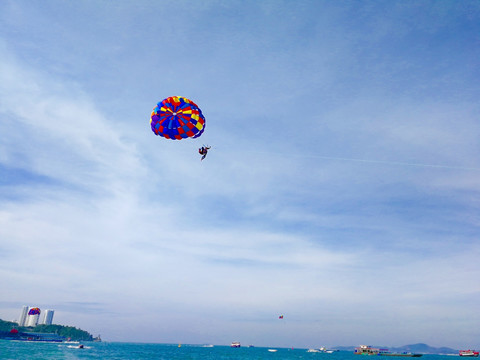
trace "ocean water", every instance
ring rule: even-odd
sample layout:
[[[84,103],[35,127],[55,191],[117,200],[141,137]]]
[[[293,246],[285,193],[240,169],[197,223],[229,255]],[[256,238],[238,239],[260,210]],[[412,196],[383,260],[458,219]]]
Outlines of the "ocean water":
[[[232,348],[225,346],[204,347],[200,345],[179,345],[157,344],[125,343],[111,343],[107,342],[97,343],[84,342],[84,349],[73,348],[73,345],[54,343],[26,342],[0,340],[0,360],[50,360],[91,359],[134,360],[154,359],[159,360],[171,360],[182,359],[195,360],[199,359],[212,360],[234,359],[239,360],[261,360],[265,359],[286,360],[306,359],[319,360],[351,360],[368,359],[368,357],[355,355],[351,352],[340,351],[331,354],[323,353],[308,353],[306,349],[296,349],[276,348],[278,352],[268,352],[269,348],[257,347],[250,348],[246,347]],[[452,360],[451,356],[433,355],[425,355],[418,359],[431,360]],[[390,360],[403,358],[389,358]]]

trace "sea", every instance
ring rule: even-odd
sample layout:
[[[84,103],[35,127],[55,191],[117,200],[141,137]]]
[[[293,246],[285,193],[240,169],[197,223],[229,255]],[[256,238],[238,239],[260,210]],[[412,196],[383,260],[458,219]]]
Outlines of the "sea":
[[[78,348],[78,345],[69,344],[0,340],[0,360],[73,360],[77,359],[140,360],[152,359],[159,360],[174,360],[178,359],[195,360],[199,359],[212,360],[234,359],[239,360],[294,360],[298,359],[327,360],[359,360],[360,356],[348,351],[342,351],[331,353],[317,353],[307,352],[308,349],[249,347],[232,348],[228,346],[183,345],[173,344],[155,344],[108,342],[83,342],[84,348]],[[424,355],[419,359],[430,360],[451,360],[452,356],[440,355]],[[389,357],[390,360],[403,358]]]

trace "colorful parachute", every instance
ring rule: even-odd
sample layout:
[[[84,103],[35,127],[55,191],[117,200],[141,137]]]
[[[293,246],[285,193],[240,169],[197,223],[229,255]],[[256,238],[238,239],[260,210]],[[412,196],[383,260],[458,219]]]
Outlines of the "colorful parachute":
[[[151,115],[150,122],[152,131],[156,134],[165,138],[175,140],[181,140],[187,138],[196,138],[202,135],[205,128],[205,119],[199,107],[192,101],[186,98],[178,96],[173,96],[165,99],[157,104]]]
[[[41,311],[40,310],[38,307],[34,307],[36,308],[31,308],[28,313],[28,315],[35,315],[40,314]]]

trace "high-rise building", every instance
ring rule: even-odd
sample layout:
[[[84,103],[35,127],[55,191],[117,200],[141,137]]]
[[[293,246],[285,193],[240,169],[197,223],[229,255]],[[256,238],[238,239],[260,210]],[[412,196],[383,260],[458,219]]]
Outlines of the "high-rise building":
[[[29,327],[33,327],[37,325],[40,314],[40,309],[35,307],[31,307],[30,309],[29,307],[29,312],[27,316],[26,324],[25,326]],[[37,310],[39,311],[34,311]]]
[[[44,314],[43,324],[47,325],[51,325],[53,320],[54,312],[54,310],[49,310],[51,309],[47,310],[46,310]]]
[[[28,306],[23,306],[18,322],[18,325],[21,326],[25,326],[25,323],[26,321],[29,308]]]

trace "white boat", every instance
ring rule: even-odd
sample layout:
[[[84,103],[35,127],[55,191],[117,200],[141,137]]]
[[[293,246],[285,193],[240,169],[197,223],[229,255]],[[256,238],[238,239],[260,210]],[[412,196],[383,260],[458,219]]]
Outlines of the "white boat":
[[[471,350],[460,350],[459,352],[459,356],[466,357],[478,357],[479,355],[479,351]]]
[[[318,349],[311,349],[307,350],[307,352],[318,353],[320,352],[325,353],[332,353],[336,351],[337,350],[330,350],[324,347],[322,347]]]
[[[269,352],[276,352],[279,350],[275,349],[268,349]]]
[[[232,348],[237,348],[241,347],[241,346],[240,342],[232,342],[231,345]]]

